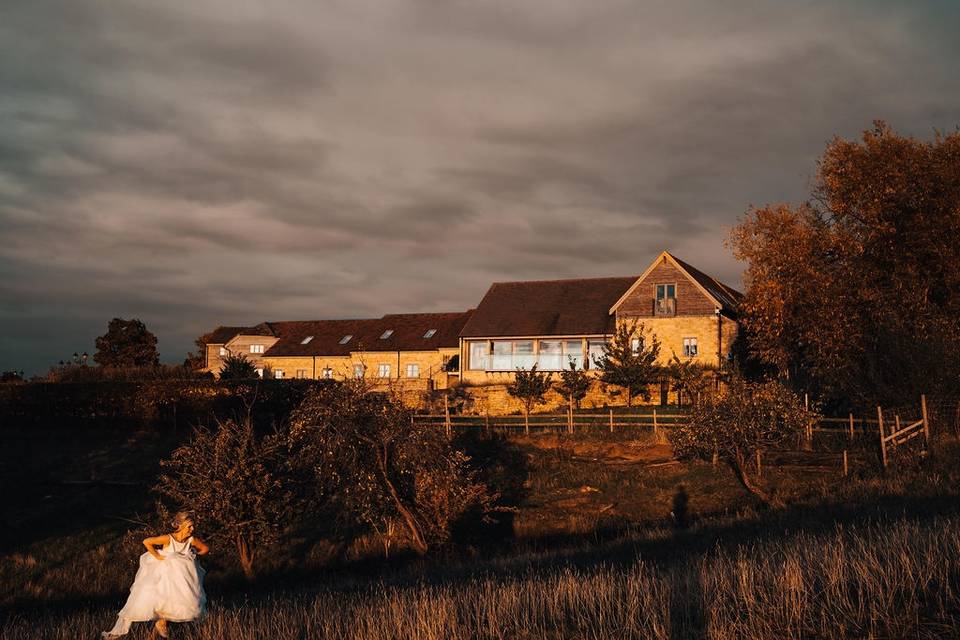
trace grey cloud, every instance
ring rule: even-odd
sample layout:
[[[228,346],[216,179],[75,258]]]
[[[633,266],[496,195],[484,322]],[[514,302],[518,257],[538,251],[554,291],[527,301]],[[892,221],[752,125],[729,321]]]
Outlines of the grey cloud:
[[[723,237],[748,205],[805,198],[816,158],[831,135],[854,136],[878,116],[905,132],[928,137],[933,128],[953,130],[960,112],[960,81],[954,64],[960,45],[948,28],[959,16],[954,5],[722,3],[536,2],[280,3],[92,2],[8,2],[0,28],[0,330],[0,366],[43,370],[54,355],[98,334],[113,315],[140,316],[159,333],[163,358],[176,362],[199,334],[220,323],[247,323],[267,319],[363,316],[395,311],[452,310],[475,305],[492,280],[630,275],[664,247],[736,285],[740,268],[722,246]]]

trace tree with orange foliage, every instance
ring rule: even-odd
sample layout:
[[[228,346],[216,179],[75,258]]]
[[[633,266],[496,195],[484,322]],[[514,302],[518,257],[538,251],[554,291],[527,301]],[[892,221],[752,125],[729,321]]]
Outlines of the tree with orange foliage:
[[[938,134],[931,143],[894,133],[885,123],[879,121],[856,142],[834,137],[819,161],[812,201],[797,206],[771,205],[750,211],[728,240],[736,257],[749,263],[745,275],[747,290],[740,315],[754,356],[775,368],[795,386],[833,399],[867,403],[881,397],[888,401],[915,401],[920,392],[935,393],[950,387],[960,373],[960,241],[960,133]]]

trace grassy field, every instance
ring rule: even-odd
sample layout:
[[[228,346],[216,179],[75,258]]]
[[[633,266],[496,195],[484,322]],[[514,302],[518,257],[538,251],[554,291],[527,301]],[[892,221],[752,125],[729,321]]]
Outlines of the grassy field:
[[[777,490],[787,507],[773,512],[757,508],[723,467],[672,461],[669,449],[645,436],[543,436],[484,443],[511,451],[507,470],[518,511],[511,524],[513,536],[488,545],[460,546],[423,560],[402,556],[378,558],[375,544],[325,553],[322,545],[292,558],[280,553],[256,585],[246,585],[220,549],[207,561],[210,613],[203,622],[175,628],[176,638],[768,638],[957,637],[960,630],[960,449],[944,443],[933,460],[901,464],[885,475],[864,463],[845,479],[833,463],[769,465],[763,479]],[[89,638],[111,625],[135,572],[139,524],[151,510],[150,488],[159,460],[176,444],[178,433],[117,434],[50,439],[33,433],[6,439],[0,455],[2,485],[11,488],[3,513],[7,532],[0,555],[0,603],[4,638]],[[681,485],[689,497],[691,528],[675,530],[670,512]],[[143,624],[130,637],[147,637]]]

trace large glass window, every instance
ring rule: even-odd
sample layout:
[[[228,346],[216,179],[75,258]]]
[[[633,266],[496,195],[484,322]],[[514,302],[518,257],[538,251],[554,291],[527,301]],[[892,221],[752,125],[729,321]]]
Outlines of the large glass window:
[[[563,357],[563,341],[553,341],[541,340],[539,343],[539,349],[538,368],[542,370],[550,370],[555,371],[564,368],[565,364]]]
[[[577,369],[583,369],[583,344],[582,340],[569,340],[564,343],[565,350],[563,362],[562,364],[563,368],[568,368],[571,360],[575,363]]]
[[[469,370],[485,370],[489,368],[489,347],[487,341],[469,342]]]
[[[592,339],[588,341],[588,360],[589,368],[596,368],[596,362],[603,354],[604,348],[606,341]]]
[[[536,358],[534,354],[534,343],[531,339],[527,341],[515,341],[513,344],[513,358],[512,369],[520,368],[528,371],[536,362]]]
[[[494,370],[513,370],[512,360],[513,346],[512,341],[494,341],[493,344],[492,366],[490,368]]]
[[[686,338],[683,338],[683,355],[687,357],[694,357],[698,355],[698,339],[695,337],[690,337]]]
[[[410,363],[406,365],[406,378],[420,378],[420,369],[418,363]]]
[[[378,378],[389,378],[391,374],[391,365],[387,363],[380,363],[378,367]]]

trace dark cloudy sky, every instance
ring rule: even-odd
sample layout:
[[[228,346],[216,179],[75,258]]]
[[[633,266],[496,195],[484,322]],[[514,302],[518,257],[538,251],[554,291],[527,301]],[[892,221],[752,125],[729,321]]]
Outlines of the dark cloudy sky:
[[[139,317],[158,335],[162,360],[180,362],[196,336],[216,326],[273,320],[377,316],[389,312],[462,310],[476,304],[492,281],[637,274],[663,248],[737,285],[741,269],[722,244],[727,232],[750,204],[801,200],[807,194],[816,159],[833,133],[852,137],[881,117],[899,131],[923,137],[960,125],[960,3],[537,0],[340,0],[328,2],[4,0],[0,15],[0,366],[38,373],[75,351],[89,350],[112,316]]]

